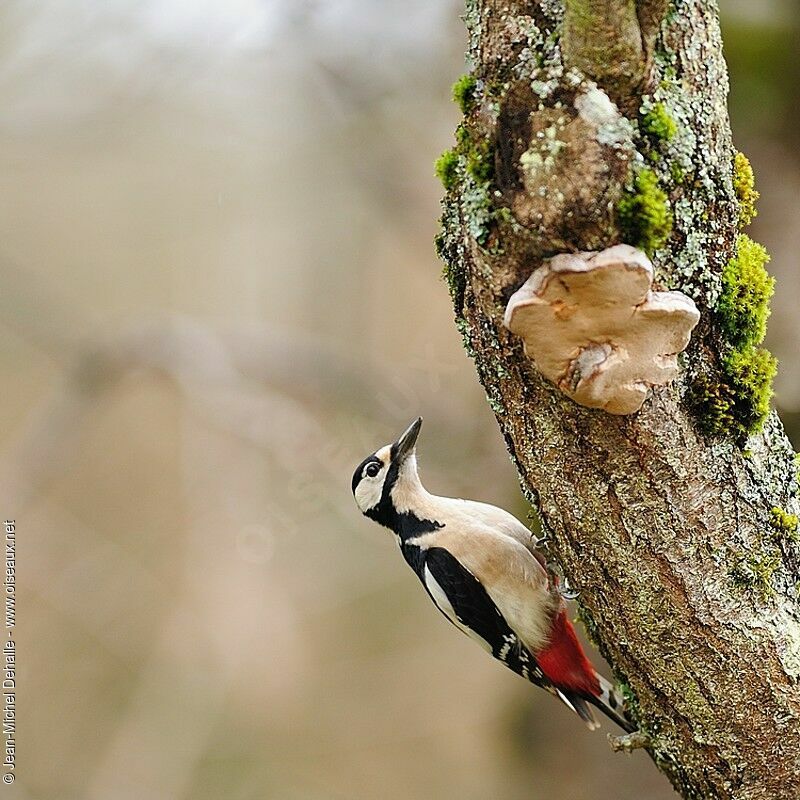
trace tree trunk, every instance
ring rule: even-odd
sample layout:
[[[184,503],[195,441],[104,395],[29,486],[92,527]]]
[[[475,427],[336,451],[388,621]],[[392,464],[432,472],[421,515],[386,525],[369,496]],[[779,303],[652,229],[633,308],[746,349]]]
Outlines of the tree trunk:
[[[735,381],[725,381],[725,360],[735,348],[720,309],[725,267],[736,255],[747,197],[737,196],[726,102],[728,84],[714,0],[643,1],[639,0],[557,0],[467,0],[470,73],[455,89],[465,114],[454,149],[437,166],[448,189],[439,244],[459,326],[519,473],[524,492],[539,510],[551,552],[576,590],[587,628],[630,695],[631,712],[647,736],[650,755],[684,798],[800,798],[800,553],[797,542],[798,484],[794,453],[774,412],[759,429],[758,413],[738,412]],[[652,390],[640,413],[620,417],[578,406],[542,377],[502,321],[508,298],[546,258],[562,252],[603,249],[623,241],[652,252],[658,288],[682,290],[695,301],[702,315],[674,385]],[[671,228],[658,222],[659,200],[635,182],[643,172],[655,176],[673,220]],[[640,203],[640,219],[621,213],[625,197]],[[595,83],[614,101],[613,115]]]

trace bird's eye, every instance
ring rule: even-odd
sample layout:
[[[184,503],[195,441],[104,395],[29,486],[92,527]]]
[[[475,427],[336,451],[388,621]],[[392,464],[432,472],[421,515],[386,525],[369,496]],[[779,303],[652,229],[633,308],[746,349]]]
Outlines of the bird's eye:
[[[375,477],[379,473],[381,468],[379,464],[372,462],[367,466],[366,470],[366,474],[370,477]]]

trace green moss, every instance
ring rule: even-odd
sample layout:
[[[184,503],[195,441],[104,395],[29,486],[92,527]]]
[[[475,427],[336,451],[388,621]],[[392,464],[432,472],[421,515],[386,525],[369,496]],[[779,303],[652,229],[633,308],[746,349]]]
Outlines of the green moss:
[[[699,411],[699,424],[705,432],[714,435],[732,435],[738,438],[744,438],[759,430],[769,414],[773,380],[777,369],[777,360],[765,349],[748,347],[743,350],[734,350],[723,359],[721,380],[699,379],[694,386],[693,397]]]
[[[640,720],[641,714],[639,702],[637,697],[627,682],[622,681],[618,685],[619,690],[623,698],[625,707],[631,720],[637,724],[641,728]]]
[[[737,254],[724,268],[722,277],[723,287],[717,310],[723,331],[730,342],[736,347],[752,346],[760,343],[765,338],[767,322],[770,313],[769,302],[773,294],[775,282],[765,268],[770,258],[765,248],[745,235],[739,235],[737,243]]]
[[[436,161],[434,168],[445,189],[449,191],[456,185],[462,163],[466,174],[472,178],[476,185],[485,188],[494,176],[494,149],[488,139],[474,137],[465,125],[459,125],[456,129],[456,145],[450,150],[445,150]]]
[[[453,262],[445,259],[442,270],[442,277],[447,284],[451,298],[454,302],[454,304],[458,302],[458,298],[462,297],[465,289],[465,277],[462,270]]]
[[[436,160],[434,167],[436,175],[441,181],[445,189],[449,191],[453,189],[457,182],[458,176],[458,163],[459,159],[458,155],[454,149],[448,149],[442,153],[440,157]]]
[[[434,240],[437,254],[443,263],[442,276],[448,287],[457,321],[461,318],[464,294],[466,287],[466,277],[464,268],[459,256],[459,235],[455,232],[458,219],[458,208],[454,197],[450,194],[443,204],[443,210],[440,222],[440,229]]]
[[[469,146],[470,136],[468,128],[463,124],[459,124],[454,134],[459,150]]]
[[[701,376],[695,383],[692,394],[694,404],[698,410],[698,421],[702,430],[706,433],[712,435],[720,435],[734,430],[736,426],[733,411],[733,394],[731,389],[724,383]]]
[[[732,580],[735,585],[745,589],[753,589],[757,591],[762,600],[766,601],[776,593],[772,585],[772,577],[781,564],[780,554],[775,550],[771,550],[762,554],[737,554],[729,573]]]
[[[685,180],[685,172],[677,162],[673,162],[670,166],[670,174],[672,178],[676,185],[682,185]]]
[[[798,525],[800,525],[797,515],[786,512],[783,508],[773,507],[771,511],[770,523],[777,535],[777,539],[785,538],[794,541],[798,541]]]
[[[487,138],[475,139],[466,126],[460,125],[455,132],[456,142],[455,147],[444,152],[435,163],[435,171],[444,186],[448,191],[456,185],[462,157],[465,171],[479,185],[487,184],[492,179],[494,172],[494,150]]]
[[[657,103],[641,117],[640,130],[650,137],[659,141],[669,142],[677,134],[677,124],[667,111],[663,103]]]
[[[617,205],[618,220],[625,242],[641,249],[650,254],[665,244],[671,231],[673,222],[666,193],[659,187],[656,173],[649,169],[642,169],[635,177],[632,191],[626,193]]]
[[[493,176],[494,152],[491,140],[478,134],[465,124],[461,124],[455,132],[456,144],[453,149],[445,152],[436,163],[436,171],[448,192],[459,183],[460,187],[458,200],[451,194],[445,205],[445,216],[457,209],[460,224],[465,223],[469,234],[482,246],[487,245],[494,222],[499,218],[499,212],[495,207],[491,192],[491,181]],[[457,253],[441,235],[436,241],[437,251],[445,263],[442,274],[449,287],[457,315],[460,311],[465,289],[465,276],[458,266],[459,258]]]
[[[490,140],[474,132],[467,125],[461,124],[456,131],[456,142],[455,151],[459,158],[458,169],[463,170],[464,182],[461,192],[462,206],[469,234],[482,246],[487,243],[492,225],[496,218],[497,211],[491,197],[491,182],[494,171],[494,147]]]
[[[748,348],[741,351],[734,350],[723,361],[725,376],[733,395],[731,408],[737,427],[741,433],[749,434],[760,429],[769,413],[772,394],[772,383],[777,370],[777,360],[768,350],[761,348]]]
[[[443,231],[440,230],[434,238],[434,242],[436,254],[440,259],[445,260],[447,256],[447,244],[446,237]]]
[[[774,291],[774,280],[767,272],[765,266],[769,260],[768,251],[745,235],[740,235],[737,242],[737,254],[724,268],[722,278],[722,291],[717,308],[717,315],[729,349],[721,360],[722,376],[718,383],[706,379],[699,381],[695,389],[695,395],[701,410],[701,425],[708,432],[717,434],[729,432],[742,438],[760,429],[769,413],[772,394],[772,384],[777,368],[777,360],[765,349],[755,347],[764,340],[769,312],[769,301]]]
[[[482,183],[490,181],[494,173],[494,154],[492,148],[487,140],[483,139],[478,143],[471,142],[471,146],[466,149],[467,165],[467,169],[469,173],[477,182]]]
[[[740,229],[749,226],[757,214],[756,204],[760,197],[760,193],[755,188],[755,181],[753,169],[747,157],[742,152],[737,152],[734,159],[733,178],[734,189],[739,202],[739,223]]]
[[[468,114],[475,108],[476,102],[475,94],[476,84],[476,80],[471,74],[464,74],[453,84],[452,91],[453,101],[458,105],[464,115]]]

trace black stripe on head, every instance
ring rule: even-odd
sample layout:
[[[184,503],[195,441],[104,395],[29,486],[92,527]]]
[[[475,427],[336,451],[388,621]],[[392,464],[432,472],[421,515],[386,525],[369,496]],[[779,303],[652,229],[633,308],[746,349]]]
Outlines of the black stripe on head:
[[[391,464],[385,478],[380,503],[366,512],[367,516],[382,525],[394,531],[405,542],[417,536],[442,528],[443,524],[435,520],[423,519],[418,516],[411,510],[399,513],[394,505],[390,492],[398,480],[400,468],[402,464],[395,459],[396,446],[392,445]]]
[[[396,451],[396,445],[391,445],[390,464],[383,482],[381,500],[377,505],[367,511],[366,515],[378,523],[396,531],[398,515],[393,503],[391,496],[391,491],[397,480],[399,473],[399,464],[393,459]]]
[[[389,459],[390,467],[385,478],[381,503],[388,498],[388,493],[396,482],[399,474],[399,463],[397,462],[398,444],[396,441],[390,447]],[[364,468],[370,463],[376,463],[381,467],[385,466],[384,462],[377,457],[377,451],[364,459],[357,467],[352,477],[351,487],[354,494],[364,475]]]
[[[383,467],[383,462],[374,454],[373,454],[362,461],[356,469],[352,477],[352,491],[354,495],[357,487],[363,478],[364,472],[364,468],[370,463],[375,463]]]
[[[389,464],[381,490],[381,497],[378,503],[364,512],[365,516],[382,525],[392,530],[404,540],[441,528],[442,524],[434,520],[421,519],[411,511],[399,513],[395,507],[392,499],[391,492],[398,480],[403,458],[398,459],[399,444],[395,443],[390,446]],[[375,463],[382,467],[386,464],[374,454],[364,460],[355,471],[352,481],[352,489],[354,494],[364,475],[364,470],[369,463]]]
[[[390,493],[398,480],[400,468],[402,464],[397,458],[398,450],[398,444],[394,443],[390,446],[389,467],[384,480],[381,504],[388,503],[393,505],[391,500]]]

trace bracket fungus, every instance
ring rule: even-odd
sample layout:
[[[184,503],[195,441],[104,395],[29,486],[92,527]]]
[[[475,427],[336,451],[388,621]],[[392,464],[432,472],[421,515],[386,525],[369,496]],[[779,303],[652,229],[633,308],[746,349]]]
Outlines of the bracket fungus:
[[[693,301],[678,291],[652,291],[654,268],[643,252],[623,243],[603,251],[557,255],[535,270],[523,286],[512,295],[506,308],[504,323],[509,330],[523,339],[525,352],[543,375],[578,404],[620,415],[633,414],[641,408],[650,387],[668,384],[677,376],[677,354],[686,348],[700,315]]]

